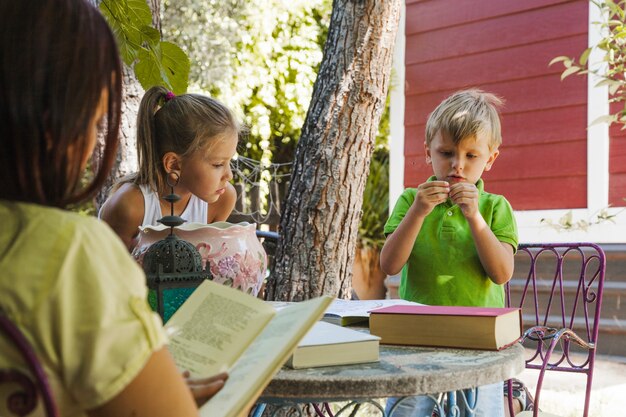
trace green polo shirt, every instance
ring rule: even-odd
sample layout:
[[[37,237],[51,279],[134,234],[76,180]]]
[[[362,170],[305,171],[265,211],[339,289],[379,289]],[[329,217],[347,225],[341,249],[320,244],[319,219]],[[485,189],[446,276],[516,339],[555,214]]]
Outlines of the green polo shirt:
[[[487,275],[480,262],[469,226],[459,207],[449,200],[436,206],[430,214],[426,217],[415,242],[407,263],[402,270],[401,282],[399,292],[401,298],[431,305],[445,305],[503,307],[505,301],[503,287],[492,282]],[[476,184],[479,191],[479,211],[497,238],[502,242],[508,243],[516,250],[518,243],[517,227],[511,206],[503,196],[484,192],[484,184],[481,178]],[[417,190],[413,188],[405,190],[398,200],[390,217],[385,225],[384,231],[387,236],[394,232],[414,201]],[[427,181],[436,180],[434,176]]]

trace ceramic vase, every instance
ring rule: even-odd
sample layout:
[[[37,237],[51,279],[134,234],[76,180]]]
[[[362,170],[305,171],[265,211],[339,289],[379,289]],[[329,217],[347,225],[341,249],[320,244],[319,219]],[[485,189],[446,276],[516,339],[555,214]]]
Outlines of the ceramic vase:
[[[256,224],[243,222],[239,223],[217,222],[212,224],[187,223],[174,228],[174,232],[179,238],[192,243],[198,250],[202,259],[203,267],[211,272],[212,280],[218,283],[236,288],[257,297],[267,273],[267,255],[261,243],[256,236]],[[145,253],[152,244],[166,237],[170,232],[170,228],[163,225],[141,227],[137,244],[132,253],[133,257],[141,264]]]

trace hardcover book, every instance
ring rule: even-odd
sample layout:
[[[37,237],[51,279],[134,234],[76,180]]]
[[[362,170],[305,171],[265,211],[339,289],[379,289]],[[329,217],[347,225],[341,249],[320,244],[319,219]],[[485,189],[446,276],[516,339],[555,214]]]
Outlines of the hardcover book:
[[[442,306],[392,306],[371,311],[370,317],[370,333],[381,337],[381,343],[389,344],[428,346],[478,349],[491,350],[500,350],[516,342],[521,336],[522,327],[521,312],[520,308],[497,308]]]
[[[240,291],[207,280],[202,283],[168,321],[166,327],[170,340],[169,348],[179,368],[190,371],[192,377],[207,377],[225,370],[229,372],[229,377],[222,389],[200,409],[200,416],[215,416],[234,417],[246,412],[289,357],[300,341],[314,324],[319,320],[325,310],[332,301],[330,297],[322,297],[294,304],[277,312],[272,306],[259,299]]]
[[[374,362],[379,361],[379,337],[363,332],[320,321],[316,323],[301,341],[295,351],[287,362],[287,366],[295,369],[302,368],[341,365]]]

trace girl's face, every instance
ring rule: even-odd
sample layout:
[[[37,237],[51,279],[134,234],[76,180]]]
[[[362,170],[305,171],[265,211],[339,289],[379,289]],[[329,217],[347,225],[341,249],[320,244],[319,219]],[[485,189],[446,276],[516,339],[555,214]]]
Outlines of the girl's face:
[[[226,191],[226,185],[233,177],[230,164],[236,152],[238,138],[236,132],[226,135],[212,143],[208,146],[200,149],[181,161],[180,181],[177,187],[178,193],[190,192],[209,204],[217,201],[222,194]]]

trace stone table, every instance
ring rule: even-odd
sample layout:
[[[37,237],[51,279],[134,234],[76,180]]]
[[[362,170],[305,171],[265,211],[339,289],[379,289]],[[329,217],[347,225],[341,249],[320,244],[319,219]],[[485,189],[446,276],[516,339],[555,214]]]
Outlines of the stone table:
[[[510,379],[524,370],[524,350],[518,343],[501,351],[470,350],[426,347],[380,345],[380,362],[355,365],[300,369],[296,370],[284,368],[276,375],[261,395],[260,402],[279,404],[320,403],[339,401],[369,401],[374,398],[399,397],[427,394],[434,395],[472,388]]]

